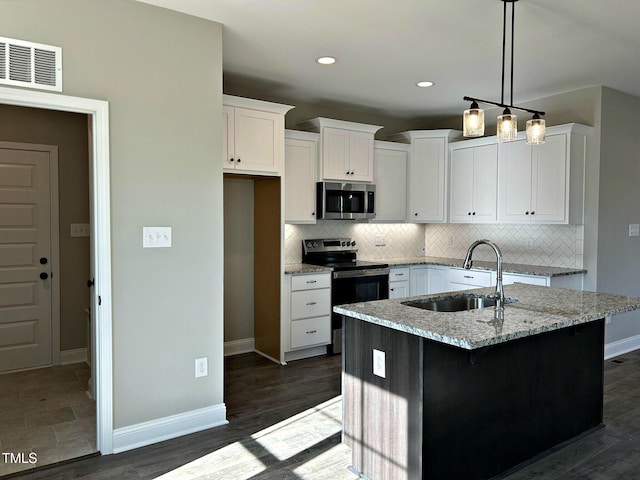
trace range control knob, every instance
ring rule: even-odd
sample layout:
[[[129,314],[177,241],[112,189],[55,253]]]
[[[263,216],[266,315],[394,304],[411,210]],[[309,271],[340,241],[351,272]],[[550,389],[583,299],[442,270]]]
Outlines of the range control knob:
[[[341,246],[345,247],[344,246],[348,245],[348,242],[342,241],[341,244]]]
[[[356,245],[356,241],[354,240],[351,242],[351,246],[355,246]]]

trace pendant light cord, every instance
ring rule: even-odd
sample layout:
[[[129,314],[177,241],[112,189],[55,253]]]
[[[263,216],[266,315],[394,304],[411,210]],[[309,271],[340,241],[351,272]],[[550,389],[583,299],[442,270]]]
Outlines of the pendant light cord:
[[[514,60],[514,32],[515,12],[514,3],[511,3],[511,11],[512,15],[511,22],[511,69],[510,92],[510,104],[513,105],[513,92]],[[505,10],[506,8],[506,1],[505,3]]]
[[[502,50],[502,62],[501,85],[501,104],[504,104],[504,94],[505,72],[505,58],[506,36],[506,3],[508,2],[503,1],[503,27]]]

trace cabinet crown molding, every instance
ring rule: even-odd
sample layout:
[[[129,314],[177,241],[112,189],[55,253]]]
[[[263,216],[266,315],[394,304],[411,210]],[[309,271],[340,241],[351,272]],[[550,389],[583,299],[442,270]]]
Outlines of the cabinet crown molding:
[[[223,94],[223,105],[234,107],[251,109],[256,110],[282,114],[283,115],[296,106],[277,103],[254,99]]]
[[[450,141],[462,138],[462,131],[451,129],[436,129],[432,130],[414,130],[401,132],[391,135],[387,140],[394,141],[400,141],[406,143],[410,143],[412,140],[420,138],[445,138]]]
[[[320,132],[323,127],[328,127],[341,129],[375,134],[379,130],[383,128],[383,126],[373,125],[340,120],[321,117],[317,117],[300,124],[301,128],[317,132]]]

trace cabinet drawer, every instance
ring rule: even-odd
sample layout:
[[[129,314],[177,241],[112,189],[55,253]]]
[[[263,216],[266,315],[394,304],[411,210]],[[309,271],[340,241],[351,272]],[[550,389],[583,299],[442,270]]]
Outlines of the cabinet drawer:
[[[487,271],[470,270],[451,268],[449,272],[449,282],[452,283],[463,284],[471,286],[484,287],[492,286],[491,277],[491,272]]]
[[[303,318],[325,315],[330,315],[331,311],[331,302],[330,289],[324,288],[325,289],[304,290],[292,292],[291,297],[291,317],[293,320]]]
[[[534,285],[549,286],[549,278],[542,276],[523,275],[517,274],[503,274],[503,284],[506,285],[516,283],[516,282]]]
[[[291,348],[298,348],[321,344],[326,344],[330,343],[330,332],[331,316],[324,316],[300,320],[291,321]]]
[[[330,273],[318,273],[320,274],[296,275],[292,275],[291,281],[292,291],[322,288],[329,288],[331,283]]]
[[[409,281],[410,277],[410,267],[404,267],[400,268],[390,268],[389,279],[390,282],[399,281]]]

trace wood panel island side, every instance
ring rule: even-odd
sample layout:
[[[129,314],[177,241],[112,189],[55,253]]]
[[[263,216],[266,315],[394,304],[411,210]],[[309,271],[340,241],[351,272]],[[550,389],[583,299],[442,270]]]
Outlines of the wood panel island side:
[[[550,450],[602,426],[603,402],[604,317],[640,308],[640,298],[520,284],[505,286],[505,295],[511,300],[498,315],[493,307],[451,313],[430,311],[404,304],[409,301],[424,301],[445,294],[335,306],[333,310],[344,316],[343,335],[343,442],[352,449],[352,466],[370,480],[463,479],[488,479],[515,469]],[[489,295],[494,289],[486,288],[452,294]]]

